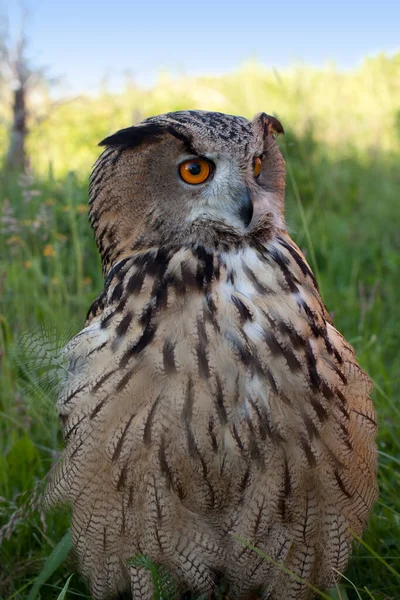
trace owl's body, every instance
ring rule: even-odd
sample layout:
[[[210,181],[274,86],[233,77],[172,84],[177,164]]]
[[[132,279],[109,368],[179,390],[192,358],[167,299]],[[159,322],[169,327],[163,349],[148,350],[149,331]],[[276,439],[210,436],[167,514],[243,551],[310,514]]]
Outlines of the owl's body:
[[[49,487],[49,502],[70,501],[73,507],[73,541],[82,572],[89,578],[95,599],[112,598],[130,588],[134,598],[152,599],[153,589],[149,573],[128,561],[141,553],[168,569],[181,588],[209,594],[222,576],[232,598],[248,598],[256,592],[262,598],[294,600],[311,597],[310,585],[321,590],[333,584],[347,565],[354,533],[361,534],[376,496],[375,414],[369,397],[370,381],[356,363],[353,350],[331,324],[308,264],[286,232],[283,215],[284,165],[270,132],[276,122],[263,114],[253,121],[209,113],[171,113],[132,128],[135,143],[129,144],[129,129],[105,141],[109,146],[93,172],[91,218],[107,275],[104,291],[89,312],[86,328],[68,344],[69,376],[58,403],[68,445]],[[173,154],[159,164],[162,172],[170,161],[175,172],[184,159],[201,156],[214,161],[213,180],[190,187],[184,181],[181,206],[162,186],[159,195],[146,187],[151,153],[162,152],[172,143]],[[245,157],[253,155],[263,149],[261,179],[252,181]],[[143,130],[155,122],[167,131],[157,132]],[[241,145],[237,160],[227,149]],[[136,200],[141,189],[148,204]],[[259,548],[266,557],[258,555],[250,546]],[[241,177],[248,193],[239,188]]]

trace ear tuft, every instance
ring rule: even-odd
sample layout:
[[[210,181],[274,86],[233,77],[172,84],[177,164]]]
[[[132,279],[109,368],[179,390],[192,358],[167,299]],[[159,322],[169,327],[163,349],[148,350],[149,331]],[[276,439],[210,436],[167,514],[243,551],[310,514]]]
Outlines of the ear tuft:
[[[134,126],[119,130],[119,131],[112,135],[107,137],[100,142],[99,146],[126,148],[136,147],[144,141],[153,141],[162,135],[167,133],[165,128],[158,124],[152,123],[148,123],[150,124]]]
[[[275,137],[280,134],[284,134],[284,129],[282,125],[278,119],[263,112],[258,117],[262,124],[264,131],[264,136],[271,135]]]

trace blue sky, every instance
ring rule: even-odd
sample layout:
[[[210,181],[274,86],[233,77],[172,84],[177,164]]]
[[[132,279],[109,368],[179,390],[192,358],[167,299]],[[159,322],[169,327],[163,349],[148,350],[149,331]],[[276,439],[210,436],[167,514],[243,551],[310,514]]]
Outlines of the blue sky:
[[[117,86],[124,71],[130,71],[139,83],[150,84],[160,71],[183,72],[189,74],[226,72],[248,59],[255,59],[268,66],[280,68],[300,62],[318,66],[333,62],[339,68],[350,68],[360,63],[363,57],[382,51],[392,53],[400,49],[400,4],[397,0],[333,1],[306,1],[274,0],[269,2],[252,0],[248,2],[207,0],[166,1],[90,0],[24,0],[29,13],[27,30],[30,41],[30,53],[36,64],[48,66],[52,75],[61,76],[72,91],[86,91],[95,89],[106,73]],[[17,0],[0,0],[4,13],[8,12],[12,31],[18,22]]]

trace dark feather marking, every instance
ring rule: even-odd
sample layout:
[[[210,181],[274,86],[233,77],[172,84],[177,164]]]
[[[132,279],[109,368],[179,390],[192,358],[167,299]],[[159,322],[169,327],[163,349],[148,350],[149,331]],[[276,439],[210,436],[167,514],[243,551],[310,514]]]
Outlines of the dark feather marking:
[[[301,364],[297,358],[294,353],[289,347],[285,347],[281,345],[275,336],[269,331],[264,331],[264,338],[270,350],[274,356],[281,355],[286,361],[291,371],[297,371],[301,370]]]
[[[347,425],[340,420],[336,420],[337,423],[341,430],[342,430],[343,436],[342,440],[343,442],[349,450],[353,450],[353,444],[350,439],[349,431]]]
[[[143,252],[138,252],[133,258],[132,256],[133,261],[133,265],[134,264],[139,267],[143,267],[147,268],[148,265],[153,261],[155,257],[154,255],[154,251],[150,250],[149,251]]]
[[[332,400],[334,397],[334,393],[329,386],[326,381],[322,380],[321,379],[321,383],[320,388],[323,395],[327,400]]]
[[[279,251],[274,248],[270,249],[269,254],[274,261],[280,269],[284,277],[286,283],[291,293],[298,293],[298,288],[296,284],[299,283],[297,279],[293,273],[289,269],[287,265],[289,261],[289,259]]]
[[[116,387],[116,392],[121,392],[127,385],[131,380],[135,369],[132,369],[126,373],[118,383]]]
[[[335,392],[337,396],[345,408],[348,404],[348,402],[346,398],[342,392],[338,389],[336,389]]]
[[[240,483],[239,488],[242,493],[246,490],[250,477],[250,468],[248,467]]]
[[[136,415],[136,413],[133,413],[127,422],[121,435],[115,447],[112,457],[112,462],[116,462],[118,459],[121,453],[124,440],[131,423],[133,419]]]
[[[194,249],[193,253],[204,265],[204,278],[206,285],[210,284],[212,280],[214,271],[214,257],[212,253],[206,251],[203,246],[199,246]]]
[[[120,322],[116,328],[116,336],[121,337],[125,335],[132,321],[133,315],[130,311],[128,311]]]
[[[199,371],[200,376],[206,379],[209,378],[210,374],[209,366],[206,349],[208,342],[206,331],[204,326],[204,322],[200,319],[197,319],[197,330],[198,336],[197,355]]]
[[[151,434],[151,429],[153,424],[154,418],[155,413],[160,401],[161,395],[160,393],[159,395],[153,404],[150,410],[145,424],[143,436],[143,440],[144,444],[148,447],[152,443]]]
[[[158,141],[166,134],[171,135],[182,142],[189,153],[196,156],[198,153],[192,145],[192,140],[190,136],[179,131],[171,125],[166,125],[148,122],[120,130],[114,134],[102,140],[99,144],[101,146],[116,147],[121,149],[136,148],[144,142],[149,142],[154,143]]]
[[[217,313],[217,307],[210,293],[206,293],[205,296],[207,308],[203,311],[204,319],[211,323],[215,331],[219,334],[221,333],[220,328],[218,321],[216,317]]]
[[[247,425],[249,429],[250,435],[250,454],[252,459],[256,461],[260,461],[261,457],[261,453],[257,443],[257,438],[255,434],[255,432],[251,419],[247,416],[246,421]]]
[[[90,415],[90,418],[91,420],[95,418],[105,404],[106,404],[107,398],[105,398],[95,407]]]
[[[274,377],[269,369],[264,369],[264,372],[267,378],[273,392],[273,393],[278,394],[279,394],[279,390],[276,382]]]
[[[141,270],[137,270],[129,279],[126,288],[126,293],[129,294],[138,295],[142,288],[145,276],[145,273]]]
[[[291,495],[292,491],[292,486],[289,468],[288,467],[287,459],[285,457],[285,464],[284,485],[284,493],[286,498],[287,498]]]
[[[131,265],[126,263],[132,262],[132,257],[128,257],[121,260],[115,265],[111,268],[105,280],[105,288],[108,288],[112,281],[115,276],[116,276],[120,282],[124,277],[126,270],[128,270]]]
[[[169,340],[165,340],[163,347],[163,363],[166,374],[176,373],[177,369],[176,368],[174,352],[174,344]]]
[[[243,302],[241,299],[234,295],[231,295],[231,299],[237,310],[239,314],[241,324],[243,325],[246,321],[252,321],[253,319],[253,314]]]
[[[212,416],[210,416],[209,421],[208,427],[208,431],[211,441],[213,451],[216,453],[218,452],[218,445],[216,436],[214,430],[214,422]]]
[[[371,423],[375,426],[377,425],[377,422],[372,418],[368,415],[359,411],[352,409],[351,412],[355,413],[361,416]]]
[[[77,388],[67,396],[67,398],[63,401],[63,405],[65,405],[69,403],[77,394],[89,386],[89,383],[85,383],[87,384],[82,384],[81,386]]]
[[[215,378],[216,380],[216,391],[217,411],[221,424],[224,425],[226,424],[228,419],[226,411],[224,404],[224,400],[221,382],[219,377],[217,374]]]
[[[226,336],[228,340],[232,345],[234,350],[237,354],[244,366],[249,367],[252,363],[253,356],[249,350],[243,342],[238,338],[234,338],[230,336]]]
[[[167,460],[165,445],[165,438],[162,434],[161,438],[158,455],[160,465],[161,473],[165,476],[168,488],[175,489],[174,482],[173,474]],[[179,495],[178,487],[177,494]]]
[[[208,360],[205,348],[200,342],[197,346],[197,358],[199,373],[200,376],[205,379],[208,379],[210,375]]]
[[[164,276],[169,264],[170,257],[170,253],[165,248],[160,247],[154,256],[153,254],[144,265],[145,274],[158,279],[160,282]]]
[[[69,458],[71,460],[75,457],[79,450],[83,447],[85,440],[85,439],[80,438],[79,443],[74,449]]]
[[[295,329],[291,323],[287,323],[283,321],[279,321],[278,328],[281,334],[288,336],[293,347],[296,349],[304,348],[306,341]]]
[[[306,427],[307,432],[310,437],[310,438],[315,437],[319,437],[319,433],[317,428],[313,421],[312,420],[307,414],[303,414],[302,416]]]
[[[127,469],[127,465],[124,465],[124,467],[122,469],[119,479],[117,483],[117,491],[120,491],[125,487],[126,483]]]
[[[348,382],[346,377],[340,369],[334,364],[330,364],[329,366],[335,371],[345,385],[347,385]]]
[[[328,417],[328,413],[324,407],[317,398],[311,396],[310,401],[312,407],[317,415],[317,416],[321,423],[325,421]]]
[[[202,290],[204,285],[204,274],[205,276],[204,266],[200,264],[198,264],[196,270],[196,272],[195,279],[198,290]]]
[[[163,309],[167,307],[168,301],[168,283],[169,283],[168,279],[164,278],[165,279],[159,280],[155,279],[151,295],[155,300],[155,308],[159,310],[159,309]]]
[[[102,318],[101,323],[100,325],[101,329],[107,329],[111,323],[111,321],[119,311],[118,308],[114,310],[114,311],[110,313],[105,317]]]
[[[64,438],[66,442],[77,429],[82,422],[83,421],[87,418],[87,415],[84,415],[65,433]]]
[[[232,434],[238,446],[240,451],[243,452],[244,448],[243,442],[241,440],[238,434],[235,424],[233,424],[231,428],[232,432]]]
[[[220,463],[220,476],[222,476],[224,471],[226,458],[226,452],[225,452]]]
[[[338,485],[343,494],[348,498],[350,498],[353,496],[352,493],[347,490],[341,477],[338,471],[336,470],[335,469],[334,474],[335,478]]]
[[[156,325],[152,322],[153,310],[151,305],[148,305],[144,310],[138,322],[143,326],[143,331],[136,342],[125,352],[120,361],[120,367],[124,368],[130,359],[134,356],[136,356],[142,352],[153,340],[157,329]]]
[[[274,294],[274,291],[270,288],[259,281],[255,274],[247,264],[242,260],[241,264],[244,272],[246,276],[247,276],[254,286],[257,292],[262,295]]]
[[[206,463],[199,450],[196,444],[191,424],[194,400],[193,387],[193,382],[189,376],[186,394],[185,403],[182,410],[182,418],[185,426],[189,453],[192,457],[198,459],[202,467],[204,480],[209,488],[210,496],[210,503],[213,507],[215,500],[215,493],[208,479],[208,471]]]
[[[314,390],[318,390],[321,384],[321,380],[317,370],[317,362],[314,354],[312,350],[310,342],[306,339],[304,346],[305,353],[307,364],[310,381],[311,385]]]
[[[185,288],[194,289],[202,289],[202,280],[199,288],[199,284],[197,270],[193,273],[192,267],[187,261],[181,262],[181,270],[182,282]],[[198,264],[197,269],[199,269],[202,267]]]
[[[314,468],[316,465],[316,459],[312,451],[312,449],[310,445],[308,440],[303,436],[300,436],[300,443],[303,449],[308,463],[310,467],[310,468]]]
[[[118,369],[115,369],[110,371],[101,377],[99,381],[96,383],[91,391],[93,392],[91,393],[96,393],[102,386],[117,370]]]
[[[88,311],[86,316],[86,320],[89,320],[91,316],[96,316],[99,312],[104,310],[105,302],[105,292],[103,291],[94,301],[91,305]]]
[[[220,259],[219,255],[216,255],[215,259],[214,270],[214,276],[217,281],[220,279],[220,264],[219,259]]]
[[[288,250],[291,255],[298,265],[304,275],[308,276],[312,280],[313,284],[318,292],[318,284],[314,275],[309,267],[294,247],[292,246],[285,240],[278,235],[278,240],[281,245]]]
[[[193,387],[193,383],[191,378],[189,375],[186,391],[185,403],[182,409],[182,418],[185,426],[187,439],[188,443],[189,453],[193,456],[196,452],[195,450],[196,446],[194,437],[193,432],[191,426],[192,415],[194,400]]]
[[[268,434],[271,439],[274,437],[274,433],[269,422],[265,409],[262,413],[259,408],[252,398],[249,397],[248,400],[250,404],[255,412],[258,418],[260,435],[262,440],[266,440]]]
[[[107,346],[108,342],[106,342],[108,341],[104,342],[98,346],[94,348],[89,352],[88,351],[87,357],[88,357],[95,353],[100,351],[105,347]]]
[[[257,515],[253,530],[253,535],[255,536],[257,533],[259,526],[261,522],[261,518],[264,507],[265,498],[263,498],[262,502]]]

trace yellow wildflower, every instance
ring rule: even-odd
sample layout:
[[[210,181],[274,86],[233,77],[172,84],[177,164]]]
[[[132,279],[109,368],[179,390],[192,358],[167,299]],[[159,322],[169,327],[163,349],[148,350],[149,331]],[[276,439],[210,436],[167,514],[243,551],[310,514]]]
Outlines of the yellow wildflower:
[[[44,204],[48,206],[52,206],[56,204],[56,200],[54,198],[50,198],[45,200]]]
[[[48,244],[44,247],[43,252],[43,256],[48,257],[55,257],[56,255],[56,253],[53,246],[50,244]]]
[[[26,269],[30,269],[32,266],[32,262],[29,260],[25,260],[23,264]]]
[[[52,279],[51,277],[51,282],[53,285],[57,285],[59,283],[59,279],[57,277],[53,277]]]
[[[77,204],[76,210],[79,214],[83,214],[87,213],[88,208],[86,204],[79,204],[78,206]]]
[[[90,277],[84,277],[82,281],[83,285],[88,285],[88,286],[92,284],[92,278]]]
[[[71,207],[69,206],[65,206],[61,208],[62,212],[69,212],[71,209]]]
[[[23,241],[20,236],[17,235],[13,235],[8,238],[7,243],[9,245],[23,245]]]
[[[66,242],[68,238],[67,237],[66,235],[59,233],[56,234],[56,239],[61,242]]]
[[[31,219],[26,219],[21,221],[22,225],[27,226],[31,226],[33,222]]]

